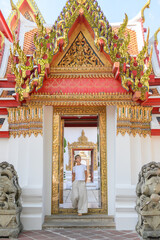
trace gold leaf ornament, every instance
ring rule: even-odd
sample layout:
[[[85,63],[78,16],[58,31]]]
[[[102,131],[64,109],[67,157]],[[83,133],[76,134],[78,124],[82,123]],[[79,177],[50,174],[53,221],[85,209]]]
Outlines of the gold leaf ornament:
[[[85,0],[78,0],[77,1],[79,4],[83,4],[87,1]]]
[[[145,20],[144,13],[145,9],[150,7],[151,0],[148,0],[148,1],[144,6],[141,11],[141,15],[143,23],[145,22]]]

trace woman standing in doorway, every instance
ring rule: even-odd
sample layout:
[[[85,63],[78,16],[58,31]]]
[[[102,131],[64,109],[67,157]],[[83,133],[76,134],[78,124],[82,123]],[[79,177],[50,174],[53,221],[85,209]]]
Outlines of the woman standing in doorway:
[[[71,198],[72,202],[72,205],[74,209],[78,208],[78,216],[82,216],[83,213],[87,213],[88,211],[88,203],[86,186],[87,176],[87,169],[86,165],[81,164],[81,156],[76,154],[75,159],[76,164],[73,168],[72,173],[72,194]]]

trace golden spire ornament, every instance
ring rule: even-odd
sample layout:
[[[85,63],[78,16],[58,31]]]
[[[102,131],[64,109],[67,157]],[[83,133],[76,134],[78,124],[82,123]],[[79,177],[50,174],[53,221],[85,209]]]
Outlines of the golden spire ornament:
[[[83,4],[87,1],[85,0],[78,0],[77,1],[79,4]]]
[[[154,36],[156,44],[158,45],[158,40],[157,36],[160,31],[160,28],[157,28],[159,29],[155,32]]]
[[[148,1],[142,9],[141,11],[141,15],[143,23],[145,22],[145,20],[144,13],[145,9],[150,7],[151,0],[148,0]]]

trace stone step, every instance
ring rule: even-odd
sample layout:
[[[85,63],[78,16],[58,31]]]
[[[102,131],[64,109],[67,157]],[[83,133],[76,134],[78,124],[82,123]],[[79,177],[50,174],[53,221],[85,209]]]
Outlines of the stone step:
[[[102,228],[115,229],[115,224],[114,219],[112,216],[104,215],[105,214],[99,215],[85,215],[79,216],[72,214],[74,215],[67,215],[58,214],[58,215],[45,216],[45,220],[42,226],[43,229],[62,228],[70,228],[74,227],[79,228],[95,228],[93,227]]]
[[[92,218],[101,219],[109,219],[113,220],[114,218],[113,216],[109,216],[106,214],[85,214],[81,216],[79,216],[76,214],[65,214],[67,215],[61,214],[57,214],[53,215],[47,215],[45,216],[45,220],[54,219],[71,219],[75,218],[80,219],[78,218],[84,219],[82,218],[87,219],[94,219]]]

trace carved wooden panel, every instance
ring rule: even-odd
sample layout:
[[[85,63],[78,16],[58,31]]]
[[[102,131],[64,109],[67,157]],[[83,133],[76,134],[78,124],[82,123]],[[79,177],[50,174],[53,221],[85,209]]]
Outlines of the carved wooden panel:
[[[67,52],[58,65],[60,67],[82,67],[96,67],[94,66],[101,67],[105,65],[102,62],[91,47],[90,45],[84,36],[82,32],[80,32],[73,43],[72,44]]]

